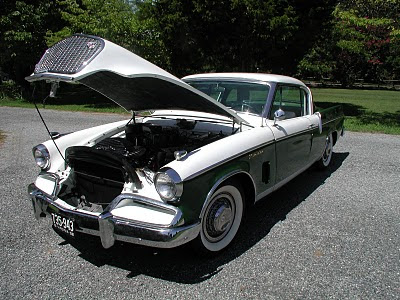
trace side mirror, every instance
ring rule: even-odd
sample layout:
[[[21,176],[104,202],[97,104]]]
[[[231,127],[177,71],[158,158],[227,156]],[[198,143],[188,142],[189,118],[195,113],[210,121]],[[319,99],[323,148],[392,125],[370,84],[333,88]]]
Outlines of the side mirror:
[[[285,113],[280,107],[278,110],[274,112],[274,124],[278,121],[284,120],[285,118]]]

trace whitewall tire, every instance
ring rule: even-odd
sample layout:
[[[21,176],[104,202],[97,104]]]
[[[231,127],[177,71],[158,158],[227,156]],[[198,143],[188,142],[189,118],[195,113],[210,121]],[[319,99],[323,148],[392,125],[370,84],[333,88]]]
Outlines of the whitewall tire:
[[[326,139],[325,148],[323,154],[321,158],[318,162],[318,166],[320,169],[324,169],[328,167],[331,162],[332,158],[333,150],[333,140],[332,133],[329,133]]]
[[[201,228],[200,233],[196,241],[196,246],[201,253],[211,254],[216,253],[226,248],[232,241],[236,235],[240,226],[242,220],[244,208],[244,201],[243,194],[240,187],[236,184],[228,183],[218,188],[210,198],[205,208],[201,221]]]

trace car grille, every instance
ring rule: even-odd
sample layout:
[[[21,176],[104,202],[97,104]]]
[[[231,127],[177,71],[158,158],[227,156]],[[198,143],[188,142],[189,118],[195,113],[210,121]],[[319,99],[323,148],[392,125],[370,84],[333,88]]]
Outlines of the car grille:
[[[95,37],[77,34],[70,37],[59,42],[47,50],[39,62],[35,67],[34,74],[46,72],[66,74],[73,74],[78,72],[84,68],[104,47],[104,41]]]

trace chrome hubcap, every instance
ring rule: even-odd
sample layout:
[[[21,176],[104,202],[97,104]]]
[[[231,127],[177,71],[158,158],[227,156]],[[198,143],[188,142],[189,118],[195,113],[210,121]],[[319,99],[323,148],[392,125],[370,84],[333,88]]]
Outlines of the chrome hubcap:
[[[214,199],[210,204],[205,214],[205,221],[203,225],[205,237],[211,242],[215,242],[219,241],[224,238],[229,231],[232,225],[234,217],[235,210],[233,198],[227,194],[221,194],[214,198]]]

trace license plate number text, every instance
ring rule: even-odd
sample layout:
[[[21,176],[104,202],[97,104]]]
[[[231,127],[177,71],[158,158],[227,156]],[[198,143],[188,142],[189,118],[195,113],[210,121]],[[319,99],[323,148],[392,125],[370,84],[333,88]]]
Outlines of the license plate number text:
[[[74,221],[66,217],[59,215],[55,213],[51,213],[51,214],[53,225],[55,228],[60,230],[61,231],[66,233],[71,236],[74,236],[74,225],[75,227]]]

